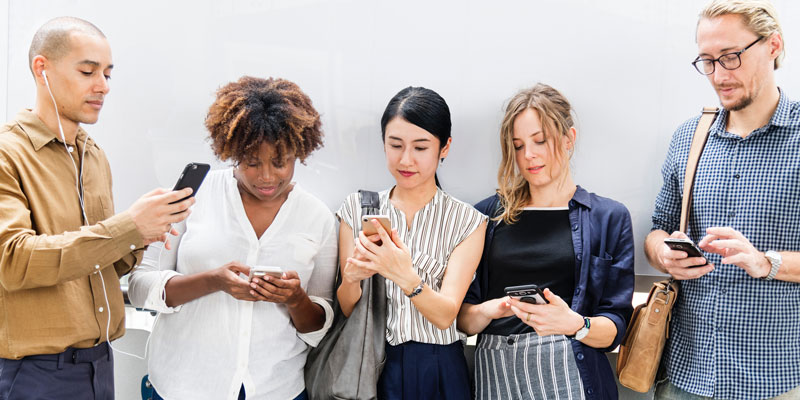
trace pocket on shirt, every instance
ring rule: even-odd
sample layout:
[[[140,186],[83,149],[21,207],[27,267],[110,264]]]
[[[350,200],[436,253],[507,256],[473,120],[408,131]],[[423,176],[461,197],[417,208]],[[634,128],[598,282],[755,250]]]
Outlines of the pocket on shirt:
[[[309,235],[305,234],[296,234],[289,238],[288,242],[292,249],[294,261],[298,264],[294,267],[301,267],[310,266],[314,257],[315,257],[319,250],[319,242]]]
[[[109,200],[104,200],[103,196],[91,196],[86,198],[87,202],[86,212],[90,224],[94,224],[98,222],[106,219],[112,215],[110,208]]]
[[[615,274],[612,267],[613,259],[610,255],[602,252],[600,256],[590,255],[589,266],[589,274],[588,291],[592,294],[599,298],[602,294],[606,282],[610,279],[614,279]]]
[[[417,271],[421,276],[424,281],[438,292],[440,289],[446,266],[434,257],[422,252],[418,252],[413,258],[412,262]]]

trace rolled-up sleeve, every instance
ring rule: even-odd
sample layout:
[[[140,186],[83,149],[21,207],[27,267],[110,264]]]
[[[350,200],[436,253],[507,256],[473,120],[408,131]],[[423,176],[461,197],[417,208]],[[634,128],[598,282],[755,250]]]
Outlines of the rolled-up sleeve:
[[[172,313],[180,311],[181,306],[173,307],[167,306],[165,286],[171,278],[181,274],[176,271],[178,250],[180,246],[180,242],[186,229],[186,221],[173,225],[180,235],[170,238],[172,244],[171,249],[166,249],[163,242],[156,242],[150,245],[144,254],[140,265],[135,267],[129,278],[128,295],[132,304],[137,307],[164,313]]]
[[[316,347],[330,328],[332,324],[334,315],[332,305],[336,275],[338,266],[338,257],[337,234],[336,224],[332,216],[325,230],[323,243],[314,259],[314,269],[307,286],[307,292],[311,301],[319,305],[323,308],[325,315],[325,321],[321,329],[311,332],[297,334],[298,337],[310,346]]]

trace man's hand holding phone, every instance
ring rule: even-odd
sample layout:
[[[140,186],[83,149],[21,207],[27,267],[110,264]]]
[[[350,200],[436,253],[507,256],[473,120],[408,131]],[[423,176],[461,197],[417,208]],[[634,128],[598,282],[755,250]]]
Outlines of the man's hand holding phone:
[[[172,228],[172,224],[180,222],[187,218],[190,212],[189,207],[195,203],[194,197],[210,168],[209,164],[195,163],[189,163],[185,167],[172,191],[167,191],[163,189],[155,189],[140,198],[128,209],[137,228],[143,239],[143,244],[148,245],[154,242],[164,242],[166,250],[172,249],[167,234],[177,236],[178,232]]]
[[[696,247],[687,236],[683,232],[675,231],[668,237],[664,239],[664,244],[660,246],[657,252],[658,261],[671,276],[678,280],[686,280],[698,278],[714,270],[714,265],[707,262],[702,253],[696,252]]]
[[[171,249],[167,234],[177,235],[177,231],[172,228],[172,224],[180,222],[187,218],[190,212],[189,208],[195,203],[194,197],[189,197],[192,193],[191,187],[176,191],[169,191],[162,189],[156,189],[140,197],[128,210],[135,225],[142,237],[144,246],[159,241],[164,242],[167,249]]]
[[[707,229],[707,235],[702,239],[698,245],[705,251],[717,254],[723,257],[720,263],[736,265],[741,268],[753,278],[762,278],[768,275],[771,269],[771,265],[762,252],[755,248],[751,243],[741,232],[729,227],[711,227]]]

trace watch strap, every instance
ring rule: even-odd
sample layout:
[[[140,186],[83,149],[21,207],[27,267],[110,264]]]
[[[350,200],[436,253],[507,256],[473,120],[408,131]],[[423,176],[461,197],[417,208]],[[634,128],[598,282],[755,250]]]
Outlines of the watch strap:
[[[586,332],[581,338],[585,337],[586,333],[587,333],[591,326],[591,323],[589,317],[583,317],[584,321],[584,326],[578,330],[575,334],[571,335],[564,335],[569,339],[577,339],[577,336],[582,332]]]
[[[767,276],[760,278],[766,281],[773,280],[777,274],[782,262],[782,258],[779,252],[770,250],[765,253],[766,258],[770,262],[771,266],[770,271]]]
[[[416,296],[421,293],[424,287],[424,282],[422,279],[419,284],[408,294],[407,295],[408,298],[412,298]]]

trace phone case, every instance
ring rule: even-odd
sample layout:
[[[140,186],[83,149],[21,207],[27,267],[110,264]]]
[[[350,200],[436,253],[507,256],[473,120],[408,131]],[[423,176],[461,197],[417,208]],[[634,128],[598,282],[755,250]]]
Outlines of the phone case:
[[[208,172],[210,168],[209,164],[197,163],[188,163],[184,169],[174,187],[173,190],[180,190],[187,187],[191,187],[193,191],[191,195],[169,204],[177,203],[195,195]]]
[[[371,222],[371,219],[377,219],[381,224],[387,233],[391,233],[391,222],[387,216],[377,215],[363,215],[362,218],[362,224],[361,228],[365,235],[370,235],[377,234],[377,230]]]

